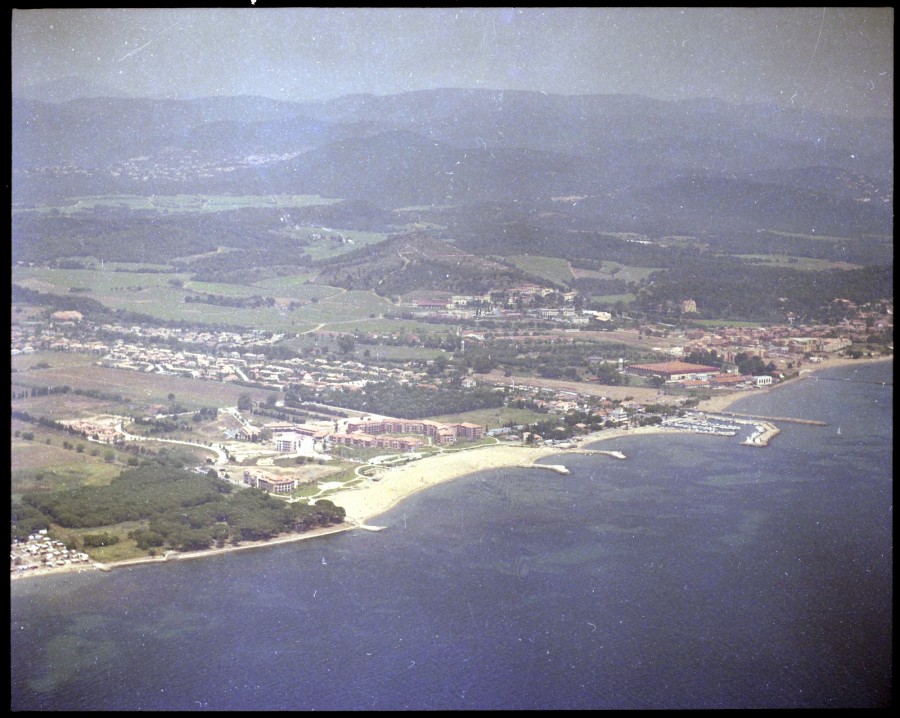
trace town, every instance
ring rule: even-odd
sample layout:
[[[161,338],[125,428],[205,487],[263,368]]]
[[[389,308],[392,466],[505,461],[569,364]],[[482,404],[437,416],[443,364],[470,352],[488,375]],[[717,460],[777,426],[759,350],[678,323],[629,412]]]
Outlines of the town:
[[[577,341],[588,342],[593,367],[603,368],[604,381],[586,372],[575,381],[553,380],[494,365],[480,371],[470,366],[454,374],[434,360],[379,363],[377,347],[401,341],[412,347],[423,344],[418,335],[312,332],[313,347],[288,358],[268,357],[269,350],[286,339],[285,335],[257,330],[214,331],[209,329],[93,322],[76,311],[57,311],[45,319],[22,319],[12,324],[12,357],[40,352],[70,352],[93,356],[95,366],[161,376],[189,378],[265,391],[267,399],[219,409],[234,421],[214,443],[207,438],[201,444],[218,447],[220,458],[253,457],[270,466],[262,474],[244,473],[243,482],[274,493],[291,493],[300,482],[271,470],[275,458],[298,457],[321,461],[344,449],[413,453],[425,446],[443,446],[490,437],[530,442],[564,440],[577,431],[669,421],[682,415],[702,398],[765,387],[801,373],[833,355],[861,356],[872,334],[891,336],[892,304],[884,302],[849,309],[854,314],[837,326],[792,324],[769,326],[678,327],[661,323],[637,326],[605,314],[575,311],[571,297],[565,298],[566,309],[528,308],[487,327],[478,316],[503,317],[489,297],[455,297],[439,307],[436,300],[417,302],[419,311],[456,322],[449,327],[458,339],[456,357],[537,342],[559,349]],[[487,426],[466,421],[448,422],[387,416],[375,407],[361,411],[337,399],[385,381],[427,392],[450,388],[462,394],[480,387],[494,393],[504,406],[525,405],[550,416],[576,415],[565,433],[542,436],[533,425]],[[163,437],[139,434],[139,424],[180,418],[171,405],[157,404],[147,414],[103,423],[74,418],[63,423],[90,439],[109,444]],[[602,355],[604,342],[630,346],[634,361]],[[680,427],[702,431],[710,428],[683,422]],[[351,339],[351,351],[343,351],[341,339]],[[515,298],[542,296],[538,289]],[[715,366],[700,361],[715,357]],[[548,311],[559,312],[548,323]],[[879,349],[890,352],[892,343]]]

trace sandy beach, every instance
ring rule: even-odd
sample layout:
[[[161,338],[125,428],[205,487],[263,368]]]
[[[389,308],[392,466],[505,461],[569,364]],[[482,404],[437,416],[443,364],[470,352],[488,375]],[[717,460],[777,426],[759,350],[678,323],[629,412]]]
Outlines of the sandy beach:
[[[556,447],[532,447],[499,443],[494,445],[459,451],[446,451],[440,454],[390,469],[379,475],[380,481],[368,481],[364,485],[337,492],[327,497],[346,510],[348,520],[361,525],[366,524],[418,491],[482,470],[502,468],[532,466],[537,460],[578,452],[583,449],[563,449]],[[667,433],[675,430],[656,426],[629,429],[613,429],[586,435],[581,438],[582,445],[619,437],[656,433]],[[548,480],[566,480],[561,477],[548,473]],[[612,463],[617,459],[610,457]]]
[[[588,450],[582,448],[536,447],[499,443],[492,445],[460,450],[447,449],[438,454],[385,470],[378,474],[378,481],[368,480],[363,484],[327,495],[329,499],[346,510],[346,521],[338,526],[325,527],[304,533],[280,536],[266,541],[250,542],[239,545],[188,553],[168,552],[166,557],[149,557],[107,564],[110,569],[141,564],[182,560],[309,539],[358,528],[378,528],[369,522],[414,494],[431,487],[481,470],[531,466],[541,459]],[[774,390],[824,369],[882,361],[892,361],[891,357],[874,359],[835,359],[805,366],[810,371],[791,381],[779,383],[769,388],[734,393],[704,401],[697,407],[702,411],[712,412],[723,411],[742,398]],[[580,437],[579,446],[626,436],[668,433],[680,433],[676,430],[656,425],[629,429],[609,429]],[[72,567],[44,569],[11,575],[14,579],[96,568]],[[565,477],[549,472],[546,479],[553,481],[565,481]],[[616,462],[616,458],[609,456],[609,462]]]

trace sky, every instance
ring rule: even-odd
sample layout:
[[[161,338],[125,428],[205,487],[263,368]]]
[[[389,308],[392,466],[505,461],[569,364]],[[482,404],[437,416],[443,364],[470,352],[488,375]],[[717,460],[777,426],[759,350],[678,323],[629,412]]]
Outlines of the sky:
[[[369,93],[380,95],[442,87],[540,91],[555,94],[633,94],[666,100],[713,96],[731,102],[764,102],[854,116],[893,117],[893,8],[267,8],[263,0],[242,7],[214,8],[17,9],[12,11],[12,80],[14,89],[75,75],[133,95],[175,98],[247,94],[297,101],[321,101],[348,94]]]

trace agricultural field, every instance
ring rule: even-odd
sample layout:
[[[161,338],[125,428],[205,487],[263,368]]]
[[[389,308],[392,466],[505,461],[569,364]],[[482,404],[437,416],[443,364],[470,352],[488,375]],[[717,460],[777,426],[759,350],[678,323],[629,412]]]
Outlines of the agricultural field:
[[[853,264],[846,262],[787,255],[744,254],[746,255],[735,255],[736,257],[749,260],[762,265],[776,265],[793,269],[819,271],[834,269],[840,269],[847,270],[860,268],[862,265]]]
[[[12,271],[12,282],[43,293],[67,294],[74,288],[78,291],[88,290],[85,295],[105,304],[109,301],[122,297],[123,292],[136,293],[151,288],[170,288],[170,283],[173,279],[188,280],[190,274],[118,272],[107,270],[65,269],[14,267]]]
[[[208,408],[236,405],[240,394],[249,393],[254,400],[264,401],[273,391],[191,378],[88,365],[89,366],[52,368],[23,374],[19,382],[19,374],[13,375],[14,387],[43,387],[68,385],[73,389],[96,390],[111,393],[120,393],[127,402],[138,406],[165,405],[169,403],[168,394],[174,394],[177,402],[192,410],[203,407]],[[59,404],[71,394],[42,397]],[[37,399],[27,399],[21,408],[30,411],[27,403]],[[117,408],[127,410],[126,406]]]
[[[624,294],[601,295],[593,295],[591,298],[591,303],[603,306],[612,306],[619,302],[627,305],[635,301],[636,297],[635,293],[622,293]]]
[[[611,261],[605,261],[599,276],[606,278],[621,280],[627,282],[638,282],[648,277],[655,272],[662,271],[658,268],[646,267],[639,267],[624,265]]]
[[[185,281],[183,288],[194,292],[232,297],[271,296],[271,294],[263,291],[253,285],[243,285],[227,283],[217,283],[198,281]]]
[[[767,229],[762,232],[777,236],[807,239],[819,240],[835,242],[853,242],[852,238],[848,237],[835,236],[820,234],[794,233],[784,231],[780,231],[769,229]]]
[[[568,285],[575,276],[568,260],[559,258],[525,255],[513,255],[508,258],[520,269],[532,275],[543,278],[557,284]]]
[[[285,232],[289,236],[306,241],[310,234],[318,233],[324,235],[325,239],[312,240],[303,247],[303,251],[315,260],[330,258],[370,245],[382,242],[389,237],[387,233],[340,229],[332,229],[321,227],[303,227]],[[327,239],[328,236],[334,234],[342,236],[347,242],[338,242]]]
[[[301,301],[318,301],[340,293],[344,290],[334,287],[310,283],[315,275],[311,274],[285,276],[259,281],[251,285],[258,293],[285,299]]]
[[[68,368],[93,365],[97,361],[98,357],[92,355],[72,352],[39,351],[32,354],[22,354],[11,357],[11,369],[13,373],[24,373],[30,371],[45,371],[49,368]]]
[[[367,291],[350,291],[324,285],[307,284],[298,276],[277,278],[248,286],[221,283],[191,282],[188,274],[127,273],[106,271],[15,267],[13,271],[13,282],[37,291],[66,295],[74,287],[108,307],[144,314],[166,321],[185,320],[209,325],[234,326],[278,332],[299,333],[309,331],[320,325],[340,324],[336,331],[371,328],[371,321],[395,307],[389,300]],[[283,305],[293,301],[310,302],[290,313],[283,306],[237,307],[185,301],[194,291],[234,297],[272,296]],[[402,325],[415,330],[422,330],[422,326],[411,322],[402,324],[389,320],[381,320],[389,323],[379,327],[379,331],[397,331]],[[174,280],[184,281],[184,288],[172,285]]]

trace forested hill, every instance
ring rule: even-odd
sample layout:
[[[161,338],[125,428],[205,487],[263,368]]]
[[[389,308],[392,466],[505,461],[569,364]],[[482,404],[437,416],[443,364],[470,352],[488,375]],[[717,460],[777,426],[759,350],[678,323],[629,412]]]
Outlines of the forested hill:
[[[361,249],[325,263],[316,281],[349,289],[371,289],[384,296],[396,296],[419,289],[466,294],[481,294],[494,290],[502,290],[530,279],[524,272],[501,260],[476,255],[436,239],[423,232],[416,232],[395,237],[373,246]]]

